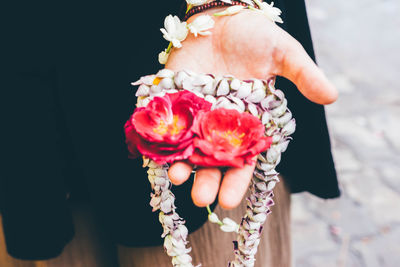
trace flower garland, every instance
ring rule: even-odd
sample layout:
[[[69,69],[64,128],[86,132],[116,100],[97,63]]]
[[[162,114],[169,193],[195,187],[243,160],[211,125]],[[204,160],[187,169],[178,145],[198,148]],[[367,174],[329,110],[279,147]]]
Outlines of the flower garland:
[[[160,210],[159,219],[163,229],[164,247],[167,254],[172,257],[173,266],[187,267],[193,266],[187,239],[188,233],[185,222],[176,212],[175,197],[171,190],[171,183],[168,177],[168,164],[176,160],[187,159],[193,163],[205,166],[242,166],[258,154],[247,203],[247,210],[239,225],[227,217],[222,220],[207,207],[210,222],[218,224],[223,232],[238,232],[238,237],[234,244],[235,259],[228,266],[253,266],[264,223],[271,211],[270,207],[274,204],[272,191],[279,180],[275,167],[280,163],[281,155],[286,149],[296,125],[291,113],[287,108],[287,102],[282,91],[274,88],[274,79],[265,80],[253,79],[242,81],[229,75],[216,77],[210,74],[198,74],[188,71],[175,72],[164,68],[155,75],[144,76],[131,85],[139,86],[135,95],[138,97],[137,108],[125,125],[126,141],[132,157],[143,155],[144,162],[143,167],[148,167],[148,176],[152,189],[150,204],[154,211]],[[210,35],[215,22],[210,15],[200,15],[191,23],[181,22],[177,16],[168,15],[164,22],[164,28],[160,29],[165,39],[170,42],[168,47],[157,56],[161,65],[166,63],[172,48],[181,48],[189,32],[196,37]],[[249,6],[233,6],[212,15],[216,17],[236,14],[245,9],[260,12],[274,22],[281,22],[279,9],[259,0],[241,0]],[[229,160],[222,160],[207,148],[216,139],[222,139],[217,144],[225,144],[219,149],[223,152],[227,145],[238,148],[237,153],[224,154],[223,158],[228,156]],[[228,116],[238,123],[233,125],[226,124],[223,129],[217,129],[221,121],[215,120],[222,115]],[[261,137],[257,131],[245,132],[237,127],[246,121],[255,124],[247,129],[256,129],[261,126]],[[188,8],[204,4],[207,0],[187,0]],[[254,138],[247,142],[242,141],[250,136]],[[243,145],[251,142],[252,148]],[[230,4],[231,0],[220,0]],[[251,150],[255,154],[245,154]]]
[[[182,48],[182,43],[188,36],[189,32],[196,36],[194,37],[211,35],[210,31],[214,26],[215,23],[213,18],[208,15],[200,15],[192,23],[183,22],[176,16],[168,15],[164,21],[164,28],[159,29],[163,34],[164,39],[170,42],[167,48],[159,53],[158,57],[159,63],[164,65],[167,63],[169,55],[173,47],[178,48]],[[273,6],[274,2],[268,4],[259,0],[239,0],[249,6],[234,5],[227,8],[223,11],[213,14],[213,16],[217,17],[221,16],[234,15],[245,9],[253,10],[253,11],[261,13],[267,17],[273,22],[284,23],[280,17],[281,13],[280,9]],[[187,12],[194,6],[199,6],[205,4],[209,0],[186,0],[188,8]],[[224,2],[232,5],[232,0],[220,0]]]
[[[261,235],[262,226],[270,212],[270,208],[273,204],[272,199],[273,195],[272,191],[279,179],[275,167],[280,161],[281,153],[285,151],[290,140],[290,135],[295,131],[295,121],[287,107],[287,102],[282,91],[274,88],[274,80],[262,80],[254,79],[241,81],[229,75],[218,77],[211,75],[198,74],[188,71],[174,72],[165,68],[156,74],[143,77],[132,85],[139,85],[136,95],[138,99],[137,105],[139,109],[152,105],[153,101],[178,92],[190,91],[194,95],[205,100],[211,104],[211,110],[226,109],[249,113],[260,120],[265,130],[265,135],[271,138],[272,143],[268,150],[259,154],[250,190],[251,194],[247,201],[248,205],[246,214],[239,225],[228,218],[219,220],[217,215],[209,210],[209,220],[220,225],[221,230],[231,232],[238,232],[238,238],[235,244],[235,259],[230,266],[253,266],[257,249]],[[169,236],[164,246],[168,254],[173,257],[179,257],[189,259],[186,255],[190,251],[182,245],[187,244],[186,235],[173,234],[177,231],[182,232],[184,221],[175,213],[174,196],[170,190],[170,183],[165,170],[169,167],[165,164],[158,164],[146,157],[144,166],[150,167],[148,172],[153,191],[151,203],[153,211],[161,210],[160,221],[164,229],[163,237]],[[131,139],[131,120],[129,120],[125,128],[128,146]],[[177,266],[192,266],[190,265],[173,265]]]

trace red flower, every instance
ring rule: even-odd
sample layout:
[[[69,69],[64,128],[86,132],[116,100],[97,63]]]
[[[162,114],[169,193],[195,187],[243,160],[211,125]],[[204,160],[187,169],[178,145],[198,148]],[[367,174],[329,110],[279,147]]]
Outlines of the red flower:
[[[207,112],[200,112],[197,117],[194,124],[193,130],[197,135],[194,140],[195,151],[189,159],[192,163],[202,166],[225,166],[242,167],[246,163],[252,163],[255,156],[261,152],[267,150],[270,146],[272,142],[272,138],[264,136],[265,129],[260,120],[249,113],[240,113],[235,110],[230,110],[222,108]]]
[[[137,108],[129,120],[125,123],[125,129],[126,141],[131,158],[137,157],[141,154],[146,156],[160,164],[170,163],[176,160],[180,160],[187,159],[193,152],[193,133],[192,128],[194,119],[197,113],[201,110],[207,111],[211,109],[211,104],[203,99],[188,91],[184,90],[176,93],[167,94],[163,97],[156,97],[145,107]]]

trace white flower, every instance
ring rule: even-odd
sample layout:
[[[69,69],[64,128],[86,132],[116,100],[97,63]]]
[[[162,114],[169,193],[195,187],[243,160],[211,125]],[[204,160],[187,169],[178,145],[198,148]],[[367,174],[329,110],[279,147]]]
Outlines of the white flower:
[[[186,22],[181,22],[177,16],[174,16],[170,15],[165,18],[164,25],[165,28],[161,28],[160,30],[163,34],[163,37],[168,41],[172,42],[172,43],[174,47],[178,48],[182,47],[181,41],[185,40],[187,36],[188,32]]]
[[[219,223],[220,221],[217,215],[218,214],[212,213],[208,215],[208,218],[210,222],[215,223]]]
[[[198,34],[203,35],[211,35],[211,32],[207,30],[209,30],[213,28],[215,23],[211,16],[207,15],[202,15],[198,17],[197,17],[193,22],[188,25],[189,30],[197,37]]]
[[[209,0],[186,0],[186,1],[188,5],[197,6],[204,4]]]
[[[165,50],[159,53],[158,57],[159,63],[165,65],[167,63],[169,55],[170,54],[165,51],[168,49],[165,49]]]
[[[225,232],[238,232],[239,228],[239,225],[235,222],[229,218],[224,218],[223,221],[223,225],[220,226],[220,229]]]
[[[223,11],[219,12],[214,14],[214,16],[220,16],[233,15],[238,13],[246,7],[239,5],[235,5],[230,7],[229,7]]]
[[[273,7],[274,3],[275,2],[271,2],[271,4],[269,4],[265,2],[257,3],[259,1],[256,1],[256,2],[260,9],[259,11],[260,11],[272,21],[274,22],[283,23],[283,21],[280,17],[281,13],[282,13],[280,9],[276,7]]]

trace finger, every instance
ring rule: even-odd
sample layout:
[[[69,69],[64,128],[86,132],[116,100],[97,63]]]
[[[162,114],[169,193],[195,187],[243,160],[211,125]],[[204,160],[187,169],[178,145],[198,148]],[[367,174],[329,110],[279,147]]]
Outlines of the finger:
[[[218,191],[220,183],[221,177],[221,171],[217,168],[204,168],[196,171],[196,175],[194,181],[192,189],[192,197],[194,204],[200,207],[204,207],[211,204],[215,201]]]
[[[251,165],[246,165],[242,168],[231,168],[226,172],[221,185],[219,196],[219,203],[222,208],[227,209],[231,209],[237,207],[240,203],[249,185],[255,167],[255,163]]]
[[[337,100],[338,93],[334,85],[329,81],[321,70],[308,55],[300,43],[288,34],[284,32],[282,40],[279,45],[281,47],[284,54],[281,61],[282,66],[278,75],[285,77],[292,81],[298,88],[303,95],[313,102],[320,104],[329,104]]]
[[[189,178],[193,168],[192,167],[191,165],[185,162],[174,162],[176,163],[172,164],[168,171],[168,174],[171,181],[174,185],[179,185],[183,183]]]

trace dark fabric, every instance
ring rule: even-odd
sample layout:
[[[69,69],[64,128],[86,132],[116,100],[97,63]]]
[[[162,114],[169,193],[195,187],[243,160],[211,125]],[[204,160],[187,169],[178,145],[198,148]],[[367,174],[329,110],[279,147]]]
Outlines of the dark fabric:
[[[331,146],[325,116],[324,106],[313,103],[305,98],[290,81],[280,77],[277,80],[277,87],[282,88],[288,100],[288,104],[289,108],[293,113],[297,123],[296,132],[292,135],[293,139],[290,143],[287,151],[282,155],[283,159],[278,167],[278,171],[286,178],[292,193],[307,191],[322,198],[334,198],[340,196],[340,191],[338,185],[337,177],[331,152]],[[277,2],[278,6],[282,7],[284,24],[282,27],[301,43],[311,58],[315,60],[315,56],[309,27],[307,17],[305,3],[301,0],[296,1],[291,0]]]
[[[69,201],[90,201],[98,216],[98,221],[105,226],[112,241],[129,246],[144,246],[161,244],[161,227],[158,222],[158,215],[149,209],[150,188],[140,160],[128,160],[124,140],[123,125],[134,108],[134,90],[130,83],[142,75],[156,72],[160,67],[157,63],[157,54],[168,44],[161,39],[159,30],[166,15],[177,13],[183,1],[160,1],[150,7],[148,2],[111,3],[89,2],[76,4],[33,3],[29,6],[7,7],[8,15],[3,17],[10,26],[6,31],[5,46],[2,50],[2,127],[2,148],[3,158],[0,176],[0,204],[7,247],[9,254],[20,259],[44,259],[56,257],[73,237],[74,230],[69,207]],[[339,195],[326,126],[323,107],[311,103],[299,94],[294,86],[285,81],[280,81],[279,85],[287,94],[291,108],[297,119],[298,127],[294,140],[283,157],[280,170],[288,181],[293,192],[309,191],[323,198],[335,197]],[[286,29],[303,43],[309,53],[313,54],[303,2],[291,2],[286,5]],[[172,189],[177,196],[178,212],[186,219],[189,230],[194,231],[207,220],[207,211],[195,207],[190,198],[190,183]]]

